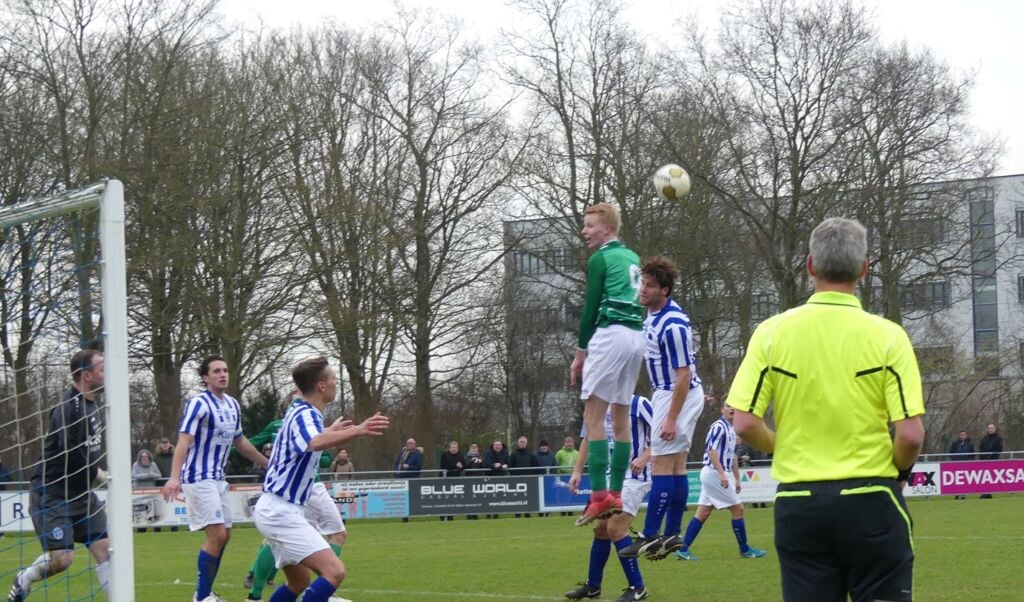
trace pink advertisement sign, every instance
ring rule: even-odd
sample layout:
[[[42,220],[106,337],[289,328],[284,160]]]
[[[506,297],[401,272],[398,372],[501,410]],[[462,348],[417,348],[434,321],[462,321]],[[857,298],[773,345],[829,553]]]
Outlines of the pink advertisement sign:
[[[1024,492],[1024,460],[1004,460],[995,461],[945,462],[941,464],[941,491],[942,495]]]

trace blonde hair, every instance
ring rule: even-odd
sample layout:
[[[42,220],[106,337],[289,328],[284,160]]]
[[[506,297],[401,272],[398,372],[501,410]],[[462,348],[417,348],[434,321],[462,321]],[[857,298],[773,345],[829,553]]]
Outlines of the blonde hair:
[[[613,232],[618,233],[621,223],[621,218],[618,208],[614,205],[607,203],[599,203],[585,209],[584,215],[595,215],[601,224],[612,228]]]

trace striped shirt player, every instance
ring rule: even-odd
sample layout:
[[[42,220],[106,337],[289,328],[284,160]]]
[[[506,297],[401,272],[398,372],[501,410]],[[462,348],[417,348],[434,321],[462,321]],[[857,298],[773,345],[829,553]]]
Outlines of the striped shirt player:
[[[705,523],[715,509],[729,508],[732,516],[732,529],[737,541],[740,555],[745,558],[759,558],[765,556],[766,552],[748,545],[743,513],[744,509],[738,494],[740,490],[738,464],[735,460],[736,434],[732,422],[735,410],[723,403],[721,410],[722,416],[710,426],[706,438],[703,465],[700,475],[701,491],[696,512],[686,529],[681,548],[675,553],[676,557],[685,560],[697,560],[689,549]]]
[[[315,484],[318,466],[323,450],[332,448],[354,438],[381,434],[390,422],[386,417],[376,414],[357,425],[339,419],[328,427],[324,427],[323,414],[326,405],[333,401],[337,393],[337,378],[326,357],[319,356],[301,361],[292,370],[293,379],[302,396],[292,401],[275,441],[261,495],[253,511],[254,522],[269,544],[276,566],[285,572],[287,582],[275,591],[271,599],[280,602],[291,602],[301,596],[304,602],[328,602],[345,577],[344,565],[308,518],[306,508],[324,488]],[[310,569],[319,576],[310,584]]]
[[[633,395],[630,406],[630,426],[632,437],[631,467],[624,482],[622,493],[622,512],[607,519],[598,520],[595,530],[595,537],[592,541],[587,581],[564,594],[569,600],[600,597],[604,571],[613,543],[618,551],[632,546],[633,540],[627,533],[632,520],[638,514],[642,501],[651,488],[649,450],[653,416],[653,409],[650,402],[645,396]],[[629,585],[620,600],[640,600],[648,596],[636,557],[618,557]],[[577,484],[582,471],[585,455],[581,453],[574,470],[573,479]],[[605,417],[605,427],[608,438],[611,439],[611,413],[610,408]],[[589,444],[585,425],[581,434],[584,446]],[[571,481],[570,487],[576,487]]]
[[[688,368],[690,377],[683,407],[676,421],[678,435],[671,441],[665,441],[655,433],[652,451],[654,455],[668,455],[688,451],[697,421],[703,408],[704,391],[696,369],[696,361],[691,324],[688,316],[675,301],[668,299],[659,311],[649,313],[644,323],[645,351],[645,362],[653,389],[654,427],[659,430],[668,415],[679,368]]]
[[[195,443],[188,448],[180,477],[183,484],[192,484],[207,480],[225,481],[225,468],[229,454],[235,440],[243,435],[240,418],[240,407],[238,401],[225,393],[220,398],[208,389],[187,402],[180,424],[179,432],[191,434]]]
[[[226,393],[229,381],[228,363],[220,356],[209,356],[200,364],[199,373],[207,389],[187,402],[180,422],[178,440],[172,462],[171,474],[163,489],[163,496],[169,501],[183,491],[188,508],[190,531],[205,530],[206,538],[198,554],[195,599],[203,602],[219,599],[211,590],[219,568],[221,556],[229,539],[232,522],[224,470],[232,445],[236,446],[242,455],[259,466],[266,466],[267,460],[242,433],[239,402]]]
[[[639,300],[648,310],[644,323],[644,359],[652,385],[653,427],[651,448],[652,462],[652,486],[642,534],[630,549],[622,551],[620,555],[645,556],[651,559],[661,558],[678,549],[681,544],[682,515],[685,511],[689,492],[685,462],[695,427],[704,403],[703,387],[697,374],[692,331],[689,318],[671,297],[678,273],[673,263],[664,257],[656,257],[644,263]]]

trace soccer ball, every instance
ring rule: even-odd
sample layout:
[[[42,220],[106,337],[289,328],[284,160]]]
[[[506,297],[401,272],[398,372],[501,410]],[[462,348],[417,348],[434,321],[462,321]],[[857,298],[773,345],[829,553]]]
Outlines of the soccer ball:
[[[662,199],[668,201],[675,201],[680,200],[688,194],[690,190],[690,179],[687,173],[681,166],[674,164],[666,164],[658,169],[653,176],[653,182],[658,195]]]

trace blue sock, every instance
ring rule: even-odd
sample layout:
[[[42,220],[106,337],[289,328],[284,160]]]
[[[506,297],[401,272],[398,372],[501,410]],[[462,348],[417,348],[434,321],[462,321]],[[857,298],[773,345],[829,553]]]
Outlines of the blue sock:
[[[269,600],[269,602],[295,602],[297,599],[297,595],[292,592],[284,585],[280,585],[275,591]]]
[[[747,543],[747,538],[744,519],[740,518],[741,519],[732,519],[732,525],[733,531],[736,537],[739,547],[741,553],[745,553],[749,550],[749,546]]]
[[[618,556],[628,583],[638,589],[643,589],[644,585],[637,558],[627,558]],[[616,549],[621,550],[629,546],[633,543],[632,539],[628,534],[621,539],[615,542]]]
[[[303,594],[303,602],[327,602],[333,595],[337,587],[323,577],[319,577],[313,581]]]
[[[693,517],[688,525],[683,542],[683,549],[688,550],[690,546],[696,538],[702,528],[704,523],[695,517]]]
[[[662,521],[669,507],[673,493],[673,475],[653,475],[652,480],[652,487],[649,495],[647,512],[643,532],[643,537],[656,537],[660,532]]]
[[[600,587],[603,580],[603,571],[610,554],[611,546],[611,541],[606,539],[598,539],[594,538],[591,549],[587,584],[593,587]]]
[[[196,596],[197,600],[203,600],[211,594],[213,584],[219,568],[220,558],[213,556],[200,549],[197,559],[197,579]]]
[[[684,512],[686,508],[688,496],[688,477],[685,475],[674,475],[673,480],[673,487],[671,501],[667,513],[665,527],[665,535],[678,535],[681,531],[681,525]]]

